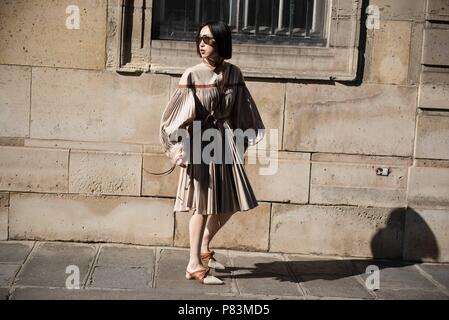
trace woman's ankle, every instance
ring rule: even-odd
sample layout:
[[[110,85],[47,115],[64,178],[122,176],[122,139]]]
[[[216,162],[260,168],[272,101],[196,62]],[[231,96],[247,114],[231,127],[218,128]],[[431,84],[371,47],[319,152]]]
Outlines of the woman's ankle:
[[[187,270],[194,271],[200,270],[205,268],[204,267],[202,263],[198,264],[199,263],[192,263],[189,262],[188,266],[187,264]]]
[[[201,247],[201,254],[210,252],[209,243],[205,244],[204,243]]]

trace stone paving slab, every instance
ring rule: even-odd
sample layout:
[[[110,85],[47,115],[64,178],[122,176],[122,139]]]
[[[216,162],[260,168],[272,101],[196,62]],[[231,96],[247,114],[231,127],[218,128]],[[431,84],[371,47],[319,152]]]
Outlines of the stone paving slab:
[[[399,290],[383,289],[376,291],[376,294],[379,299],[386,300],[449,300],[449,296],[441,292],[442,291],[432,290],[411,289]]]
[[[7,300],[9,293],[9,288],[0,288],[0,300]]]
[[[15,277],[17,273],[21,266],[22,265],[10,264],[0,264],[0,287],[8,287],[12,284]]]
[[[358,272],[350,261],[336,258],[314,257],[301,256],[291,254],[286,256],[289,261],[288,265],[300,283],[303,290],[307,296],[311,296],[317,298],[325,297],[330,298],[334,297],[358,299],[375,299],[374,295],[369,293],[357,277]]]
[[[155,248],[150,247],[146,247],[127,245],[103,245],[100,251],[98,260],[97,265],[105,266],[107,265],[137,267],[149,267],[154,265],[155,261]]]
[[[303,296],[294,277],[289,272],[287,266],[287,262],[275,255],[268,256],[256,255],[250,255],[243,253],[237,253],[235,252],[230,254],[233,264],[232,271],[232,275],[236,280],[239,292],[243,294],[260,294],[296,296]]]
[[[301,286],[303,287],[306,294],[319,297],[337,297],[346,298],[369,299],[373,299],[376,297],[369,293],[365,288],[357,279],[355,276],[343,277],[341,276],[328,274],[324,275],[312,275],[310,274],[301,276]]]
[[[122,266],[97,266],[95,267],[91,281],[88,286],[90,287],[103,288],[137,289],[150,288],[152,287],[153,278],[152,265],[151,268]]]
[[[16,241],[0,241],[0,263],[22,264],[30,252],[33,246],[34,242],[30,241],[22,241],[18,242]]]
[[[310,274],[327,274],[350,275],[354,275],[357,273],[350,262],[346,260],[341,260],[333,258],[316,258],[294,255],[288,254],[290,255],[286,255],[288,261],[288,265],[294,273],[294,274],[298,276]]]
[[[147,290],[123,290],[101,289],[92,289],[70,290],[62,288],[45,288],[32,287],[28,288],[16,288],[10,298],[10,300],[83,300],[218,300],[253,299],[251,298],[242,298],[235,295],[223,295],[200,293],[193,291],[182,293],[172,290],[167,290],[155,288]]]
[[[157,264],[157,273],[155,281],[155,287],[165,289],[169,289],[184,292],[191,291],[189,292],[218,293],[237,293],[232,284],[229,270],[222,270],[225,272],[219,272],[211,268],[210,274],[219,278],[226,282],[222,285],[203,285],[194,279],[190,280],[186,280],[185,276],[185,272],[189,259],[189,250],[185,249],[159,249],[159,258]],[[226,255],[216,249],[216,253],[214,257],[226,267],[230,265],[230,262]]]
[[[152,288],[153,282],[155,263],[155,248],[129,245],[120,245],[109,244],[100,246],[99,255],[90,280],[88,286],[94,288],[138,289]]]
[[[432,264],[420,264],[418,266],[431,276],[433,279],[443,286],[448,290],[449,290],[449,264],[438,264],[440,265]]]
[[[363,260],[365,261],[353,261],[353,263],[359,272],[364,282],[369,275],[365,273],[366,267],[369,265],[374,265],[378,266],[380,273],[380,290],[386,289],[393,290],[405,290],[410,289],[431,290],[435,290],[438,288],[420,273],[418,269],[413,263],[409,263],[393,261]]]
[[[67,267],[71,265],[78,266],[80,274],[80,286],[85,282],[89,268],[92,263],[96,253],[96,246],[88,244],[49,242],[45,242],[37,244],[31,254],[28,261],[24,266],[17,277],[15,284],[20,285],[48,286],[51,287],[65,287],[67,278],[70,274],[66,273]]]

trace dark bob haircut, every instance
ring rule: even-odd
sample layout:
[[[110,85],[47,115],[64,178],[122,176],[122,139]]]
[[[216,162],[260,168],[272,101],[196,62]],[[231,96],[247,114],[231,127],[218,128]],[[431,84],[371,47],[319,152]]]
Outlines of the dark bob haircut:
[[[197,45],[197,54],[201,57],[198,40],[197,40],[203,27],[208,26],[216,42],[216,49],[219,55],[225,59],[231,59],[232,55],[232,36],[230,27],[225,23],[221,21],[214,20],[210,20],[202,23],[198,28],[195,40]]]

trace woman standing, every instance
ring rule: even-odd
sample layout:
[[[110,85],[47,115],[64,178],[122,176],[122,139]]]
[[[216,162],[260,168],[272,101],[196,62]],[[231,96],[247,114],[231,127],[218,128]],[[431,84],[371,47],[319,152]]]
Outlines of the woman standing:
[[[258,143],[263,137],[265,128],[255,103],[245,84],[244,77],[238,67],[225,61],[232,57],[232,42],[231,31],[228,25],[220,21],[207,21],[199,26],[196,38],[197,52],[201,59],[200,63],[185,70],[162,115],[160,130],[160,141],[167,156],[181,168],[174,211],[193,211],[189,226],[190,248],[190,259],[186,269],[186,279],[196,279],[203,284],[223,284],[222,280],[208,274],[211,268],[224,270],[224,266],[214,259],[214,251],[209,249],[209,244],[217,232],[235,212],[251,210],[258,204],[243,166],[242,154],[237,152],[236,134],[232,133],[235,129],[254,129],[256,134],[244,140],[243,152],[251,145]],[[195,142],[178,141],[174,134],[182,128],[188,131],[190,140],[195,121],[201,128],[201,132],[207,129],[212,129],[222,138],[220,147],[225,155],[233,160],[221,161],[204,161],[203,156],[204,142],[200,142],[201,150],[191,148]],[[191,160],[201,152],[200,162]],[[187,152],[191,157],[186,157]]]

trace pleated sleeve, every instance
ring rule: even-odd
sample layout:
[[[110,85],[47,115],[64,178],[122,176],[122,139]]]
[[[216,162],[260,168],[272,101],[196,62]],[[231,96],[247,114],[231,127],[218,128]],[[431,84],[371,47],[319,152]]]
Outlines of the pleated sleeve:
[[[182,75],[176,88],[172,94],[163,112],[160,124],[159,139],[165,153],[170,159],[173,164],[181,157],[184,150],[182,138],[177,137],[176,133],[181,129],[186,129],[187,126],[192,123],[195,118],[195,111],[196,105],[195,94],[192,88],[191,74],[188,68]]]
[[[230,122],[235,133],[235,129],[240,128],[243,132],[248,129],[253,129],[253,135],[245,136],[245,146],[244,150],[246,151],[247,147],[255,145],[263,139],[265,134],[265,127],[255,102],[246,85],[244,77],[241,71],[237,66],[233,66],[234,70],[237,74],[235,78],[236,80],[235,86],[236,94],[230,117]]]

